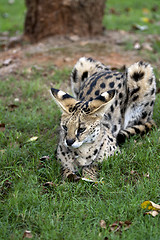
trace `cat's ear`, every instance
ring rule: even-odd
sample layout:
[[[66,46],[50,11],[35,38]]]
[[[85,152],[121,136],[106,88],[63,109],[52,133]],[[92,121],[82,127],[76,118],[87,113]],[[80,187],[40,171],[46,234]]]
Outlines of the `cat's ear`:
[[[115,90],[111,90],[107,92],[105,92],[103,93],[94,99],[88,102],[88,106],[86,110],[86,113],[91,114],[96,114],[100,116],[103,116],[106,112],[108,109],[112,104],[114,100],[115,94]]]
[[[75,105],[78,101],[68,94],[60,90],[53,88],[51,88],[51,93],[53,96],[55,101],[58,105],[62,111],[63,112],[68,113],[66,114],[70,114],[73,110]]]

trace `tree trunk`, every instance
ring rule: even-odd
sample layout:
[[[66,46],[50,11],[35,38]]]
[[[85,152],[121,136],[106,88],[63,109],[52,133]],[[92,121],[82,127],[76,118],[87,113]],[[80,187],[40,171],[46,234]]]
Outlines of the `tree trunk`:
[[[91,36],[95,35],[102,34],[103,31],[102,20],[104,12],[106,0],[26,0],[27,11],[25,23],[24,35],[28,37],[32,41],[37,41],[45,37],[52,35],[70,35],[87,36]]]

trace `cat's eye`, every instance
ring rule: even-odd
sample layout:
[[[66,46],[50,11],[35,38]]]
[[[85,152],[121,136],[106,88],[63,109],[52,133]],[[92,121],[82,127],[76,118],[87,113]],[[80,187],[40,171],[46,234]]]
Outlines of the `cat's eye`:
[[[86,129],[87,128],[79,128],[78,130],[78,134],[79,134],[83,133]]]
[[[67,127],[64,125],[62,125],[63,129],[66,131],[67,131]]]

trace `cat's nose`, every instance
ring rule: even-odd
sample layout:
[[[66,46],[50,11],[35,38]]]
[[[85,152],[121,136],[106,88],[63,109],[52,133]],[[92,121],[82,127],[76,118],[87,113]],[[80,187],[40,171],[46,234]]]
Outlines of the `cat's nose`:
[[[66,139],[66,142],[68,146],[72,146],[72,144],[76,141],[73,139]]]

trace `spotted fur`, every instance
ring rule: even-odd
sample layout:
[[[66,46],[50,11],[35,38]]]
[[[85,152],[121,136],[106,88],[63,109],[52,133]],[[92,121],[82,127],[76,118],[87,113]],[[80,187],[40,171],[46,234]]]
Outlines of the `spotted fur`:
[[[79,59],[72,71],[71,78],[72,89],[74,98],[65,92],[52,88],[51,91],[57,104],[59,105],[62,112],[61,125],[60,140],[57,151],[57,158],[61,160],[63,167],[74,174],[78,172],[81,167],[83,169],[81,173],[85,175],[93,172],[98,162],[102,162],[106,158],[118,152],[119,150],[117,143],[123,141],[125,137],[129,137],[131,135],[142,133],[146,133],[154,124],[152,119],[156,88],[155,79],[152,68],[148,63],[142,62],[138,62],[132,65],[123,73],[112,71],[103,64],[92,59],[83,57]]]

